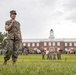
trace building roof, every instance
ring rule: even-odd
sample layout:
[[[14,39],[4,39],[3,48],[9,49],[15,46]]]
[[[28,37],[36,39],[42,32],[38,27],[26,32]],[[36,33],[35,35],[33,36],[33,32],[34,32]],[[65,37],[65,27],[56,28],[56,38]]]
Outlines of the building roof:
[[[47,38],[49,39],[23,39],[23,42],[76,42],[76,38],[57,38],[51,39]]]

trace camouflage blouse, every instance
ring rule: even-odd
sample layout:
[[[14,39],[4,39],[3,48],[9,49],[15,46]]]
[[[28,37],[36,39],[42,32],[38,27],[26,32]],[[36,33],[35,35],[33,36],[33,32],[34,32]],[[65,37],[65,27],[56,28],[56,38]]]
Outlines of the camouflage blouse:
[[[7,40],[8,39],[20,40],[20,23],[17,21],[16,20],[13,24],[13,25],[10,30],[8,30]],[[10,25],[12,21],[10,20],[8,21],[6,21],[5,26],[9,26]]]

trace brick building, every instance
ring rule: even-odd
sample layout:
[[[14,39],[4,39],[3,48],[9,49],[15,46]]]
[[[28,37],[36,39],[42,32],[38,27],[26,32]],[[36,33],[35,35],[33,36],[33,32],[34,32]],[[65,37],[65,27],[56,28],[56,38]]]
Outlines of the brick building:
[[[76,38],[56,38],[54,37],[54,33],[53,29],[50,30],[50,34],[49,38],[45,39],[24,39],[23,41],[23,45],[28,47],[29,49],[30,50],[41,49],[41,47],[44,47],[45,50],[49,50],[53,48],[56,50],[62,49],[62,50],[75,49],[76,47]]]

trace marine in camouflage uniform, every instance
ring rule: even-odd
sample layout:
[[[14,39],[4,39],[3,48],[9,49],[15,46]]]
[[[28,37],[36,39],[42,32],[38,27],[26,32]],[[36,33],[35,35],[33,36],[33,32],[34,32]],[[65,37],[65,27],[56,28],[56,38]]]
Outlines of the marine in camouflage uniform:
[[[49,50],[49,60],[53,59],[52,58],[52,51]]]
[[[42,59],[45,59],[45,55],[44,48],[42,46],[41,49]]]
[[[17,15],[16,11],[12,10],[11,12],[10,10],[10,14],[11,20],[7,21],[6,20],[5,26],[5,30],[8,31],[7,38],[7,46],[6,44],[7,48],[7,51],[4,58],[4,63],[2,64],[6,64],[8,60],[9,60],[11,55],[12,55],[12,58],[13,64],[17,61],[18,55],[18,50],[20,46],[20,42],[23,42],[20,40],[22,40],[20,28],[20,23],[19,22],[15,20],[16,15]]]
[[[54,48],[53,52],[54,50],[53,55],[53,59],[56,60],[56,58],[57,52],[55,48]]]
[[[61,60],[61,52],[59,51],[57,51],[57,56],[58,60]]]

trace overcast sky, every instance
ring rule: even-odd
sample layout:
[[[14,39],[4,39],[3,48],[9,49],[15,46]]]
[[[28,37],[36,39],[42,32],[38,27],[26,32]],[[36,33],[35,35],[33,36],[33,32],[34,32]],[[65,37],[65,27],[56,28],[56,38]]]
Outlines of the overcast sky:
[[[9,12],[11,10],[15,10],[17,11],[17,15],[16,20],[20,22],[21,26],[22,35],[23,39],[26,38],[24,39],[31,38],[48,38],[50,34],[49,32],[51,28],[52,30],[53,28],[54,32],[55,38],[76,38],[76,0],[0,0],[0,32],[5,32],[4,28],[5,24],[5,20],[6,21],[10,19]]]

